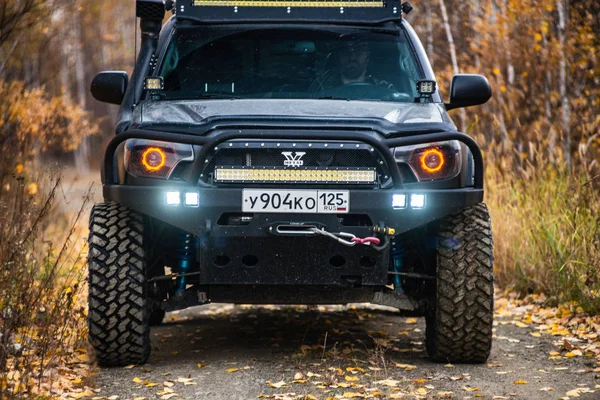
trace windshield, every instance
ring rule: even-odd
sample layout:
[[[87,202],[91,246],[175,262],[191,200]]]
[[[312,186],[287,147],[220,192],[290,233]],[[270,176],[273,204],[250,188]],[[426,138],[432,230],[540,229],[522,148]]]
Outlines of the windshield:
[[[353,29],[336,27],[315,29],[281,28],[249,30],[241,27],[205,28],[197,27],[176,30],[158,72],[164,79],[164,88],[159,97],[166,99],[272,98],[279,99],[344,99],[401,102],[414,102],[416,97],[416,82],[424,78],[413,51],[403,31]]]

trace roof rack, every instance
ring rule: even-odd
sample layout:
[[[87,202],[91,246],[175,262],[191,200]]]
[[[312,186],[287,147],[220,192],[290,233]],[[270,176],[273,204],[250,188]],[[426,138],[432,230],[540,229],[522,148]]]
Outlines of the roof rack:
[[[313,22],[338,23],[376,24],[394,20],[400,20],[402,12],[401,0],[179,0],[173,10],[177,18],[194,20],[205,23],[234,23],[257,22]]]

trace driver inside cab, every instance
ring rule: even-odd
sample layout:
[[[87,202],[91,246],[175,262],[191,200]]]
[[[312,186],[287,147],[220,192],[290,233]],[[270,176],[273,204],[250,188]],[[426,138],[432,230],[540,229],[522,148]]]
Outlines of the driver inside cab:
[[[337,63],[336,67],[327,70],[320,79],[317,79],[317,88],[323,91],[347,85],[373,85],[382,87],[392,92],[396,91],[393,84],[375,77],[368,73],[368,69],[371,55],[368,42],[356,37],[352,36],[347,38],[342,37],[337,47],[331,55]]]

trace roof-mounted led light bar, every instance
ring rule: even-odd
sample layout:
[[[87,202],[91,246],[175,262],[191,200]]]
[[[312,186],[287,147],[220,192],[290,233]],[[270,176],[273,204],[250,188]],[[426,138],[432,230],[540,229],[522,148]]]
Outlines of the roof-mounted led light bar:
[[[339,7],[384,7],[384,2],[381,0],[362,0],[354,1],[350,0],[336,1],[323,1],[301,0],[297,1],[293,0],[283,0],[279,1],[267,0],[193,0],[192,5],[195,6],[213,6],[236,7],[330,7],[334,8]]]
[[[173,9],[177,18],[196,20],[204,22],[237,23],[241,22],[270,21],[285,22],[292,21],[315,22],[333,22],[377,24],[389,21],[400,20],[407,7],[402,6],[401,0],[192,0],[188,2],[178,2]],[[210,6],[210,13],[205,9]]]

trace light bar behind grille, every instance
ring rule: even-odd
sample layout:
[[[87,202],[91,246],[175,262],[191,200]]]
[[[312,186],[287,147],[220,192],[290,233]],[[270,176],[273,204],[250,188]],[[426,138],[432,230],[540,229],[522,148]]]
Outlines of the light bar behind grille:
[[[376,173],[375,169],[298,169],[256,168],[248,167],[244,168],[234,167],[215,167],[215,181],[233,183],[240,182],[269,182],[292,183],[338,183],[361,184],[372,184],[376,183]]]

